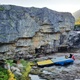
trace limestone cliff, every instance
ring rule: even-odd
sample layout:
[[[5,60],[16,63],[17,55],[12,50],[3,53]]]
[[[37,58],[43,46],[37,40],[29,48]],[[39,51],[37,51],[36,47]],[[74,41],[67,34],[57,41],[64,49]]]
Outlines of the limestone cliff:
[[[29,49],[35,49],[35,47],[40,47],[42,45],[46,44],[50,44],[50,47],[54,45],[53,42],[55,39],[56,41],[56,45],[58,46],[60,42],[60,34],[65,32],[69,32],[69,31],[73,30],[74,26],[75,19],[74,18],[71,13],[65,12],[60,12],[54,11],[44,7],[45,8],[35,8],[33,7],[29,8],[17,6],[11,5],[0,5],[0,52],[5,52],[11,50],[15,51],[20,50],[25,50],[32,51]]]

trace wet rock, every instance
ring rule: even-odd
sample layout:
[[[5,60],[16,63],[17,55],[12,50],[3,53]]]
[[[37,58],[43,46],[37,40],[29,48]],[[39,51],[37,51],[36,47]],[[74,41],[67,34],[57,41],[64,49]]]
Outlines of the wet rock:
[[[68,74],[68,72],[66,71],[61,71],[61,74]]]
[[[11,70],[15,75],[20,75],[21,77],[22,73],[19,71],[21,70],[17,67],[13,66],[12,65]]]
[[[40,75],[42,73],[40,69],[37,69],[39,68],[34,69],[34,66],[31,70],[30,74]]]

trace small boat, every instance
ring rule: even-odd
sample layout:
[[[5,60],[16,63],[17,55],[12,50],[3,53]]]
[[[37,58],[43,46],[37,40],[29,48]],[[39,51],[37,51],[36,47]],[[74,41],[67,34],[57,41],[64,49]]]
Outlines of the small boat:
[[[37,62],[38,67],[42,67],[49,66],[53,65],[53,64],[52,60],[48,59],[49,60],[45,60]]]
[[[65,56],[61,57],[58,57],[51,59],[52,62],[57,65],[63,65],[61,66],[73,63],[75,61],[71,58],[65,58]]]
[[[37,62],[37,65],[40,67],[42,67],[54,65],[59,65],[64,66],[64,65],[73,63],[75,61],[71,58],[65,58],[65,56],[61,56],[63,57],[58,57],[50,59]]]

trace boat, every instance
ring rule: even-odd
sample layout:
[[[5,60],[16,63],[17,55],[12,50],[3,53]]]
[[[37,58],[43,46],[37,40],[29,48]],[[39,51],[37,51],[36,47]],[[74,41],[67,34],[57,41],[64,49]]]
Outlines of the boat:
[[[47,60],[39,61],[37,63],[38,67],[42,67],[49,66],[53,65],[53,64],[52,60],[48,59]]]
[[[57,57],[50,60],[55,64],[53,65],[63,65],[61,66],[73,63],[75,61],[71,58],[65,58],[65,56],[61,57]]]
[[[71,58],[67,58],[64,56],[60,57],[58,57],[54,58],[41,61],[38,61],[37,64],[39,67],[43,67],[47,66],[58,65],[64,66],[64,65],[73,63],[75,61]]]

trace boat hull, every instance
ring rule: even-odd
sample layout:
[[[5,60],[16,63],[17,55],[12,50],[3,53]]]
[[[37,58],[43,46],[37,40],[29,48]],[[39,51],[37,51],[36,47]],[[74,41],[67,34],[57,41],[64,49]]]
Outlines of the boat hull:
[[[53,62],[55,63],[53,64],[60,65],[65,65],[73,63],[75,61],[71,58],[65,58],[65,56],[61,57],[58,57],[54,59],[55,58],[51,59],[52,61]]]

